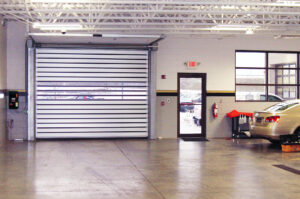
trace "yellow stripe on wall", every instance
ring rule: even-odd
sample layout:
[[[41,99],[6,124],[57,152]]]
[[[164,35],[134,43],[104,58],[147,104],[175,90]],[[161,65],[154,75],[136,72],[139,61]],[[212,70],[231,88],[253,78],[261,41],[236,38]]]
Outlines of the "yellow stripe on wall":
[[[233,93],[234,95],[235,91],[231,91],[227,90],[228,91],[224,90],[225,91],[221,90],[207,90],[206,94],[207,93]],[[158,90],[155,92],[160,93],[177,93],[177,90]]]
[[[177,90],[158,90],[155,92],[160,93],[177,93]]]
[[[224,90],[225,91],[221,90],[207,90],[207,93],[235,93],[235,91],[230,91],[226,90],[228,91]]]

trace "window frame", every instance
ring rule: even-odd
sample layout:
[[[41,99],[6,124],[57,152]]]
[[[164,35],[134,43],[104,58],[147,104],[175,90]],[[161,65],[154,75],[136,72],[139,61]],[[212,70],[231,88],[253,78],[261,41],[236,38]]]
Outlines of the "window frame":
[[[299,99],[300,95],[299,88],[300,90],[300,81],[299,83],[300,76],[299,72],[300,72],[299,64],[299,60],[300,52],[296,51],[280,51],[260,50],[235,50],[235,80],[234,78],[235,84],[235,101],[238,102],[272,102],[270,101],[269,100],[269,87],[272,86],[295,86],[297,90],[296,91],[296,99]],[[279,69],[270,69],[269,64],[269,55],[270,53],[287,54],[295,54],[296,56],[296,62],[298,63],[287,63],[290,65],[295,64],[296,68],[282,68],[282,71],[287,70],[295,70],[296,74],[296,84],[287,84],[281,83],[283,84],[278,84],[274,83],[274,84],[269,83],[269,70],[279,71],[277,70]],[[252,70],[260,69],[265,71],[265,84],[245,84],[237,83],[237,78],[236,73],[237,69],[254,69]],[[238,67],[236,66],[237,62],[236,57],[237,59],[237,53],[241,53],[239,52],[252,53],[265,53],[265,67],[261,68],[255,67]],[[236,94],[237,90],[237,86],[264,86],[265,88],[265,100],[237,100],[237,96]]]

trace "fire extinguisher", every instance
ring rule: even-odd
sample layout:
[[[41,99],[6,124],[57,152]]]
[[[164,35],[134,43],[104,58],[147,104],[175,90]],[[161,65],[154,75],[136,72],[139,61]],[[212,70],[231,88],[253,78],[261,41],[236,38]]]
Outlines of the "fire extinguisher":
[[[212,107],[212,109],[213,117],[216,118],[218,117],[218,106],[215,102]]]

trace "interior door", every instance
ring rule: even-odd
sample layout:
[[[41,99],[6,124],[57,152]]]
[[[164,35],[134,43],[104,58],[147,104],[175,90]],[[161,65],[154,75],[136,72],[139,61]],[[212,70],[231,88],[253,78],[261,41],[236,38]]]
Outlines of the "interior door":
[[[178,118],[178,127],[177,129],[178,137],[206,137],[206,73],[178,73]]]

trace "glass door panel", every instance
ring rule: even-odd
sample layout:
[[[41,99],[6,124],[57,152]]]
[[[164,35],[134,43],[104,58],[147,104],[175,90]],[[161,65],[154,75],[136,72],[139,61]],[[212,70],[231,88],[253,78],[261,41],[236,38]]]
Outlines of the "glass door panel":
[[[198,137],[205,136],[205,101],[206,103],[205,95],[206,91],[205,86],[206,81],[205,74],[197,73],[179,73],[178,76],[178,133],[178,137]]]

